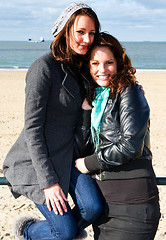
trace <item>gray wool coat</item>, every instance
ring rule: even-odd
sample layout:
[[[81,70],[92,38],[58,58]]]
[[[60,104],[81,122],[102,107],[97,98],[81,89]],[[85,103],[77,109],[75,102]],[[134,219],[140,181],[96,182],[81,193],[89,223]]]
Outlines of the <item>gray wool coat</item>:
[[[81,105],[83,100],[80,93],[80,87],[74,76],[61,62],[55,60],[51,52],[36,60],[28,71],[26,78],[26,83],[25,94],[26,98],[25,103],[25,122],[24,127],[20,135],[12,147],[7,155],[3,165],[3,171],[5,176],[11,184],[11,191],[16,198],[22,194],[38,204],[45,204],[45,198],[43,189],[53,185],[59,183],[67,197],[70,179],[71,169],[73,157],[73,150],[74,130],[76,123],[81,111]]]

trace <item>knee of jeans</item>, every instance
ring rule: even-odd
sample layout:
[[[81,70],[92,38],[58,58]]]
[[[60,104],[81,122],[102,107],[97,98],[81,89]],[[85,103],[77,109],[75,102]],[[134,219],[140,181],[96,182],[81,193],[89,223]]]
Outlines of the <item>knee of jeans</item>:
[[[96,202],[96,203],[94,202],[93,204],[88,206],[86,209],[85,214],[86,212],[86,220],[88,217],[88,220],[96,220],[101,214],[103,209],[103,205],[102,202]]]
[[[63,232],[61,236],[60,235],[58,239],[65,240],[71,240],[76,236],[77,232],[77,227],[76,226],[72,226],[71,228],[71,226],[68,228],[65,227]]]

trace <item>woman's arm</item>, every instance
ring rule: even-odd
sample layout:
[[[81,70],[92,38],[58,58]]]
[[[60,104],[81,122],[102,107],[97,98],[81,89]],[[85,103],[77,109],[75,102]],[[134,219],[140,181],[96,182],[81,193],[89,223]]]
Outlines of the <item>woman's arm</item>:
[[[62,189],[58,183],[59,181],[58,176],[54,169],[50,160],[48,152],[47,145],[44,134],[45,129],[44,128],[46,122],[46,118],[47,106],[52,83],[51,74],[51,70],[45,62],[40,59],[33,63],[29,70],[27,74],[26,81],[26,87],[25,91],[26,95],[25,106],[25,128],[24,126],[25,133],[25,137],[28,148],[33,165],[36,172],[38,181],[40,188],[44,190],[46,201],[47,206],[50,211],[53,209],[56,215],[57,213],[63,214],[63,211],[67,212],[65,201],[67,201]]]
[[[51,73],[49,68],[45,61],[39,59],[33,63],[29,70],[27,74],[26,80],[25,97],[26,97],[25,102],[25,128],[24,126],[25,133],[25,137],[28,148],[33,165],[36,172],[39,185],[42,189],[53,185],[58,182],[58,177],[54,169],[50,160],[49,159],[47,145],[44,135],[44,128],[46,120],[46,116],[47,106],[49,95],[51,87]]]

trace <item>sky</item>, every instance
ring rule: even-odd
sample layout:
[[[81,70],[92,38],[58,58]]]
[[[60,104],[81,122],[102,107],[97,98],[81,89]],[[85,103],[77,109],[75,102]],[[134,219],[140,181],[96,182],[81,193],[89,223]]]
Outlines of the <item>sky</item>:
[[[166,41],[166,0],[90,0],[86,1],[82,0],[82,1],[92,7],[97,14],[101,24],[101,30],[108,32],[119,39],[121,41]],[[30,38],[34,40],[39,40],[41,36],[46,40],[53,40],[53,37],[51,33],[53,24],[61,13],[71,1],[63,0],[0,0],[0,41],[26,41]],[[75,2],[81,2],[76,0],[75,0]]]

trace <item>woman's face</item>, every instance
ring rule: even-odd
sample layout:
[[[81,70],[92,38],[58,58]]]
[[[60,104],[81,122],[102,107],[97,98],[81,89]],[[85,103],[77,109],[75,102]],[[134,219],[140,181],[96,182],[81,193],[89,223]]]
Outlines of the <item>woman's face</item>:
[[[74,52],[78,54],[85,55],[87,52],[92,43],[93,43],[96,30],[95,29],[95,24],[93,19],[86,15],[78,15],[75,20],[74,23],[71,28],[69,34],[69,44],[71,48]]]
[[[109,85],[109,80],[111,76],[112,75],[116,73],[117,69],[117,62],[112,52],[109,47],[105,46],[97,46],[92,50],[90,60],[90,72],[95,82],[100,86],[105,87]]]

